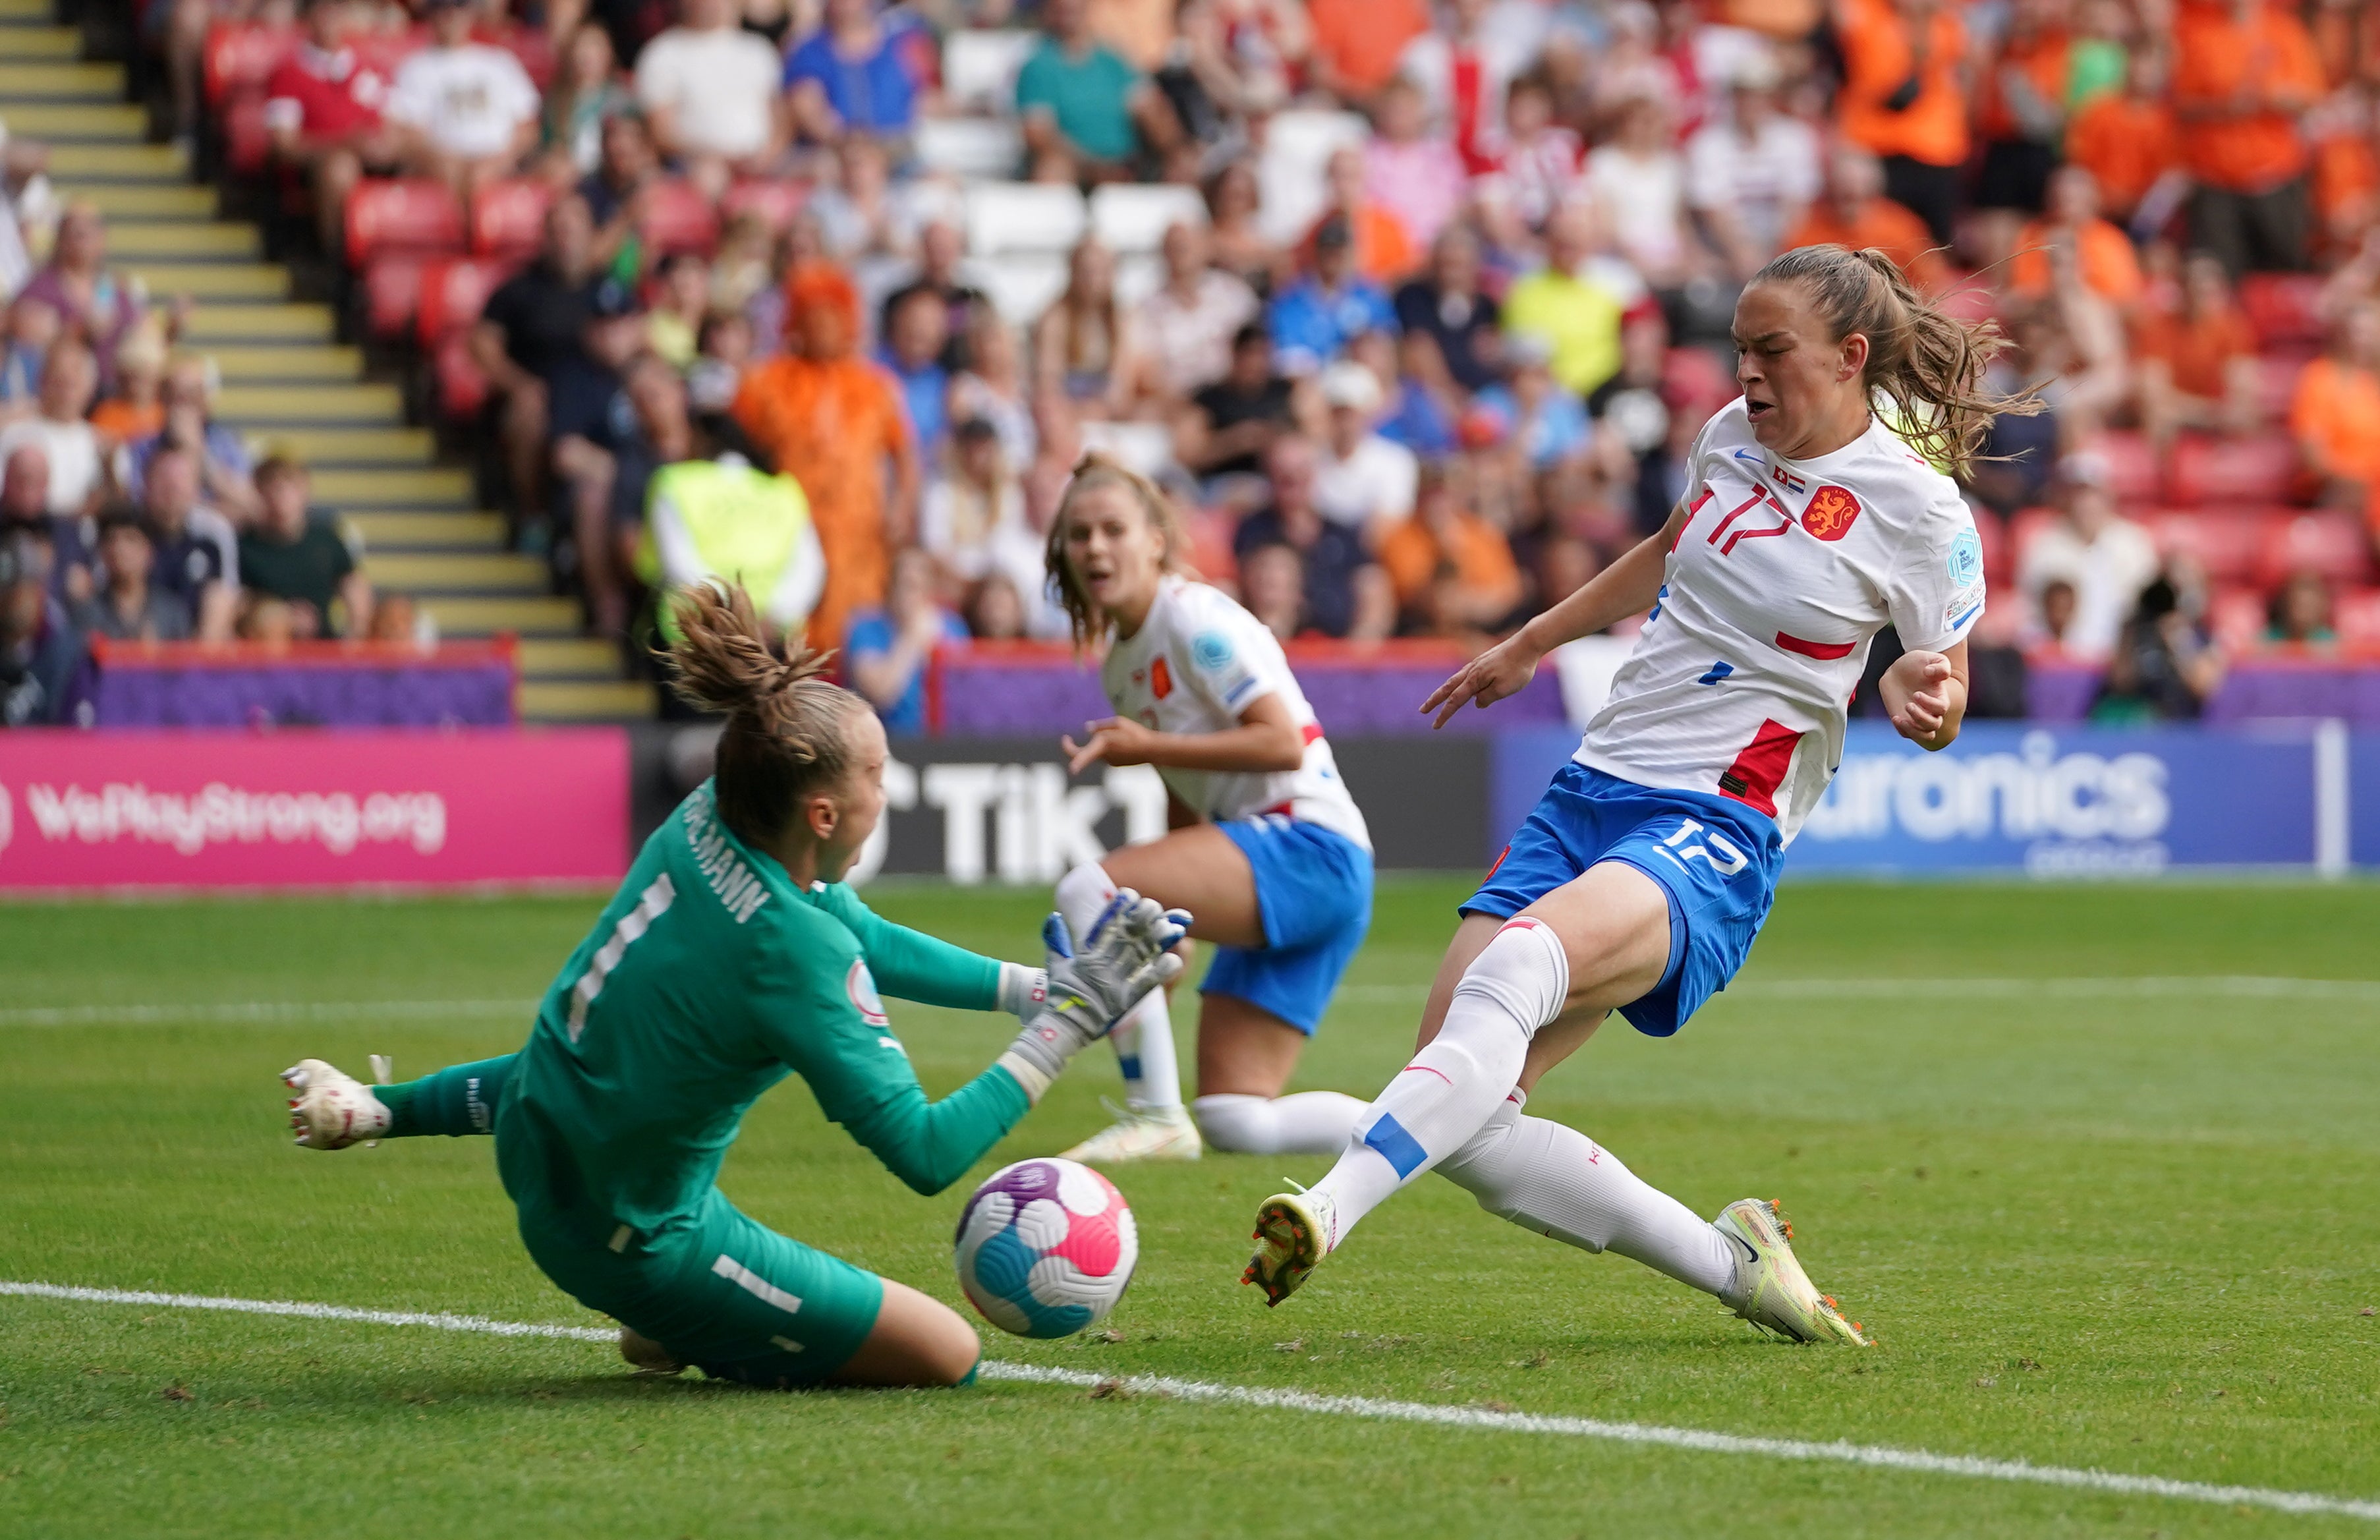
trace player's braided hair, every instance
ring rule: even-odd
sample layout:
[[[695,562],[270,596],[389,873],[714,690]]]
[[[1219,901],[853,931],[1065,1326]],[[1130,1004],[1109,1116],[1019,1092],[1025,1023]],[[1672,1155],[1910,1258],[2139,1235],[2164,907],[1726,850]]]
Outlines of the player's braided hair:
[[[1075,643],[1080,649],[1103,639],[1111,625],[1083,589],[1066,557],[1065,541],[1069,515],[1080,494],[1101,486],[1118,486],[1131,493],[1163,540],[1162,568],[1193,576],[1184,557],[1189,539],[1171,500],[1153,481],[1104,453],[1090,450],[1079,458],[1050,524],[1045,548],[1045,568],[1057,588],[1060,603],[1068,616]]]
[[[1977,460],[1995,415],[2032,416],[2045,409],[2034,390],[2003,396],[1984,389],[1985,370],[2008,345],[1994,321],[1961,322],[1912,287],[1889,255],[1873,247],[1857,252],[1837,244],[1791,249],[1768,261],[1751,282],[1803,283],[1838,341],[1857,332],[1868,337],[1870,351],[1864,380],[1871,391],[1881,390],[1893,405],[1891,427],[1912,448],[1954,476],[1964,477]]]
[[[720,816],[731,831],[748,843],[768,843],[781,832],[803,794],[839,784],[850,766],[849,722],[867,709],[857,697],[822,678],[830,655],[793,644],[782,650],[768,640],[744,587],[713,579],[672,599],[681,637],[668,649],[675,690],[687,703],[726,718],[716,753],[715,786]]]

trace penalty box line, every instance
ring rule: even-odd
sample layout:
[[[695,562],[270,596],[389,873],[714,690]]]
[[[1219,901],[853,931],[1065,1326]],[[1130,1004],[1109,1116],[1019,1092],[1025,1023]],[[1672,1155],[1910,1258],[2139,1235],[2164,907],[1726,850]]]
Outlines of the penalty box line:
[[[1938,1453],[1883,1446],[1743,1436],[1682,1427],[1241,1386],[1145,1376],[1113,1376],[986,1359],[979,1374],[986,1380],[1087,1388],[1110,1384],[1130,1392],[1195,1402],[1440,1426],[1461,1430],[1575,1437],[1697,1452],[1846,1464],[1920,1473],[2056,1486],[2099,1493],[2380,1521],[2380,1501]],[[329,1304],[58,1285],[28,1281],[0,1281],[0,1294],[84,1303],[152,1306],[429,1328],[484,1335],[611,1343],[618,1337],[615,1329],[505,1321],[451,1313],[378,1311]]]

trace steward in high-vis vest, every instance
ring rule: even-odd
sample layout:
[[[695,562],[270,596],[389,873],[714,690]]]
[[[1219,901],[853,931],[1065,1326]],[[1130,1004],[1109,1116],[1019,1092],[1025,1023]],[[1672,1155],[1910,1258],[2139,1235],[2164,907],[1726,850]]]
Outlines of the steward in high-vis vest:
[[[678,639],[674,610],[667,596],[714,577],[740,583],[754,598],[770,629],[798,637],[825,584],[825,559],[802,488],[790,476],[764,474],[738,455],[726,454],[714,460],[690,459],[663,467],[651,476],[636,564],[638,576],[662,597],[659,609],[662,635],[673,643]]]

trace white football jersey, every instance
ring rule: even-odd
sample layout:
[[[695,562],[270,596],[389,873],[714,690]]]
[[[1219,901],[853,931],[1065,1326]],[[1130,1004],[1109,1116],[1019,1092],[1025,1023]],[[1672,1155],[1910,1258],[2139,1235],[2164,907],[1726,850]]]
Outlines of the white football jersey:
[[[1162,733],[1210,734],[1234,728],[1251,703],[1270,694],[1280,697],[1305,735],[1305,758],[1298,770],[1281,772],[1220,772],[1159,767],[1163,780],[1181,802],[1211,822],[1277,813],[1316,824],[1370,850],[1366,825],[1336,768],[1330,747],[1272,632],[1230,597],[1207,585],[1168,576],[1144,624],[1132,637],[1112,642],[1102,666],[1102,686],[1115,711]]]
[[[1582,763],[1640,784],[1728,795],[1774,818],[1789,843],[1840,765],[1848,711],[1876,632],[1890,622],[1909,650],[1943,650],[1967,637],[1985,610],[1982,550],[1970,510],[1954,484],[1878,421],[1845,448],[1811,460],[1785,460],[1756,443],[1739,397],[1713,418],[1694,442],[1683,501],[1690,515],[1667,558],[1659,598],[1575,758]]]

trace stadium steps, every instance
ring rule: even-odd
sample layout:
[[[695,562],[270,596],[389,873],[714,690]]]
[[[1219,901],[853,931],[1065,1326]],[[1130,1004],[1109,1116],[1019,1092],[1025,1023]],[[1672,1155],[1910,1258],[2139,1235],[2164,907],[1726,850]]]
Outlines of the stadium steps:
[[[146,112],[128,102],[121,66],[81,61],[79,30],[56,25],[50,0],[0,0],[0,115],[12,134],[51,146],[51,175],[65,198],[93,202],[108,220],[112,261],[144,283],[154,300],[194,300],[183,342],[212,357],[223,380],[216,416],[265,453],[294,453],[312,468],[316,498],[339,512],[365,544],[364,568],[381,587],[411,595],[450,638],[481,638],[510,632],[520,640],[522,715],[532,721],[613,721],[652,715],[652,685],[625,678],[613,645],[580,637],[577,603],[551,594],[542,561],[506,551],[504,520],[479,508],[468,470],[439,464],[433,434],[407,421],[399,386],[366,378],[363,352],[339,342],[336,317],[327,305],[295,298],[289,271],[271,261],[256,226],[224,220],[214,188],[193,183],[186,156],[173,146],[146,142]]]

